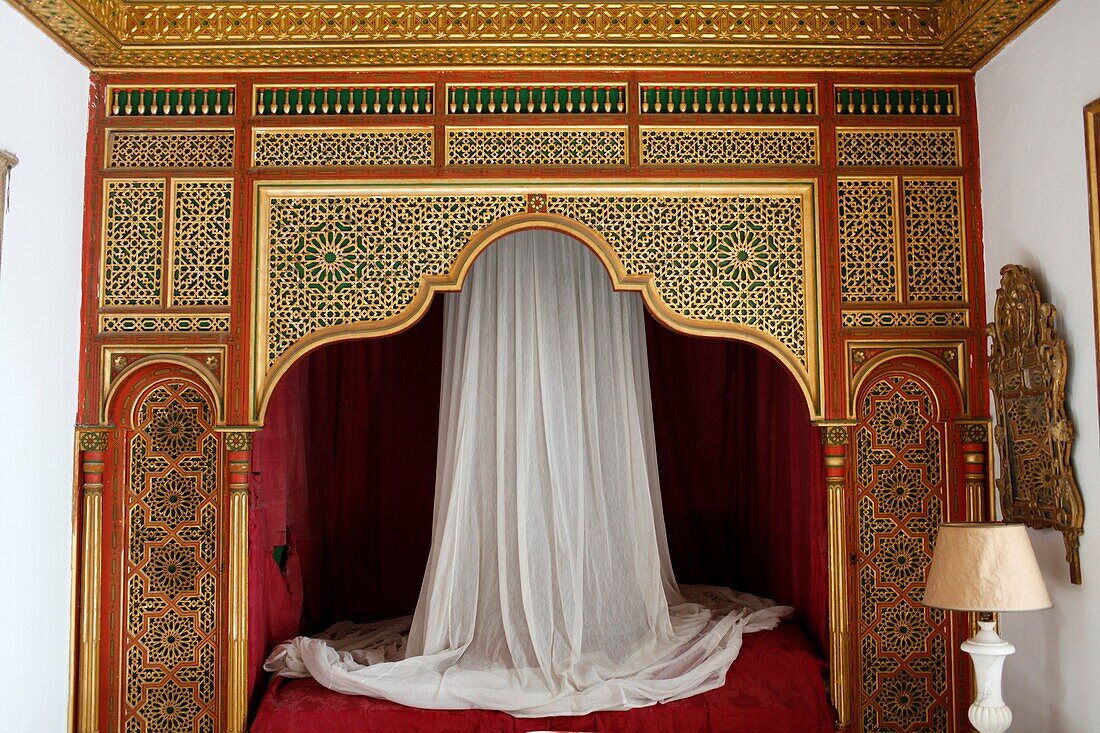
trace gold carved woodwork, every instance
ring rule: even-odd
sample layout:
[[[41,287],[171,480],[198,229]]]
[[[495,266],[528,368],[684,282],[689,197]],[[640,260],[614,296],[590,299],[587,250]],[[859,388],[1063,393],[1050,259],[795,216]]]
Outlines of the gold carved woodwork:
[[[790,0],[771,2],[674,4],[659,2],[627,3],[521,3],[435,2],[396,4],[347,1],[324,4],[180,2],[129,2],[118,0],[15,0],[15,5],[42,24],[92,67],[389,66],[506,66],[520,64],[557,65],[897,67],[973,68],[1053,0],[922,0],[918,2],[818,3]]]
[[[1035,529],[1052,528],[1063,534],[1072,583],[1081,583],[1079,539],[1083,531],[1084,511],[1083,499],[1076,482],[1071,459],[1075,433],[1065,402],[1066,379],[1069,365],[1065,342],[1055,327],[1056,308],[1044,300],[1029,268],[1009,264],[1001,269],[1001,280],[989,334],[992,340],[989,363],[990,383],[994,398],[996,422],[994,433],[1002,469],[997,480],[1003,518],[1009,522],[1022,522]]]
[[[682,85],[651,83],[641,83],[639,89],[639,106],[642,114],[710,114],[727,115],[750,114],[796,114],[813,115],[816,110],[817,85],[753,84],[725,84],[709,83]]]
[[[907,329],[936,328],[967,328],[969,324],[969,310],[964,308],[952,309],[844,309],[841,319],[843,328],[866,329],[896,328]]]
[[[855,546],[856,613],[853,625],[858,674],[854,687],[862,732],[891,730],[909,733],[952,730],[956,707],[949,672],[953,667],[955,625],[952,615],[921,605],[926,569],[930,561],[939,523],[948,519],[947,434],[935,393],[921,381],[903,372],[879,373],[859,394],[858,423],[854,430],[856,531]]]
[[[966,419],[958,421],[963,461],[963,478],[966,491],[966,513],[967,521],[975,522],[994,521],[996,499],[995,490],[988,478],[988,468],[991,463],[991,445],[990,434],[992,430],[991,419]]]
[[[813,166],[818,164],[818,131],[816,127],[784,126],[780,127],[718,126],[643,126],[639,129],[641,165],[662,166]]]
[[[961,165],[961,134],[959,128],[897,128],[839,127],[836,132],[837,165],[844,167],[955,167]]]
[[[164,265],[163,258],[166,210],[166,181],[159,179],[109,179],[104,182],[103,213],[103,256],[100,303],[104,306],[159,306],[163,304],[162,285]]]
[[[101,314],[99,318],[99,331],[103,333],[116,334],[159,333],[224,333],[230,330],[230,315],[203,313],[182,314],[174,313],[167,315],[154,313],[118,314]]]
[[[168,179],[111,178],[104,181],[102,276],[100,296],[101,306],[156,310],[165,307],[213,307],[228,310],[231,294],[231,252],[234,190],[231,178],[174,178]],[[228,330],[228,318],[217,313],[183,314],[136,313],[129,309],[123,313],[100,313],[101,330],[111,332],[153,332],[175,330]]]
[[[227,371],[226,357],[227,347],[221,344],[197,345],[179,345],[143,344],[139,346],[119,344],[113,344],[102,347],[101,355],[100,420],[102,424],[108,424],[108,411],[113,403],[119,387],[137,370],[153,364],[174,364],[185,368],[203,382],[214,398],[213,408],[218,422],[224,421],[225,407],[222,393]]]
[[[850,671],[851,653],[848,576],[849,548],[845,529],[849,489],[849,450],[851,425],[846,423],[821,423],[821,437],[824,449],[827,495],[828,556],[829,682],[829,695],[837,715],[836,728],[843,730],[850,724],[852,703]]]
[[[906,266],[906,293],[911,302],[938,302],[965,301],[967,297],[965,228],[963,224],[963,183],[960,177],[905,177],[903,181],[903,198]]]
[[[858,412],[857,398],[867,380],[885,363],[901,358],[917,359],[939,369],[961,403],[965,404],[970,391],[967,367],[969,363],[969,349],[965,340],[941,340],[911,339],[904,341],[881,339],[851,339],[846,342],[844,362],[848,385],[848,408],[850,417]]]
[[[139,87],[110,85],[107,90],[108,104],[107,113],[113,117],[184,117],[231,116],[235,110],[236,91],[234,85],[205,85],[200,87],[156,84],[145,84]]]
[[[394,127],[369,128],[365,127],[275,127],[271,128],[253,128],[253,165],[260,168],[281,167],[367,167],[390,166],[429,166],[433,164],[434,142],[433,128],[429,127],[404,128]]]
[[[225,700],[219,692],[222,688],[223,633],[217,619],[225,590],[219,588],[226,554],[218,527],[222,504],[222,451],[210,402],[194,385],[179,379],[157,385],[136,406],[126,448],[128,466],[122,508],[125,525],[122,559],[121,663],[123,670],[119,729],[128,733],[165,733],[184,729],[212,733],[222,728]]]
[[[628,163],[628,128],[624,126],[561,126],[547,127],[501,126],[455,127],[448,126],[446,130],[446,165],[451,166],[547,167],[625,167]]]
[[[435,290],[457,290],[473,257],[496,238],[516,229],[537,226],[556,228],[584,242],[601,257],[617,288],[640,291],[657,317],[682,332],[742,338],[773,352],[797,378],[814,416],[820,416],[817,249],[813,184],[799,182],[719,184],[706,182],[554,184],[478,183],[410,185],[322,185],[263,184],[259,187],[256,238],[253,417],[258,423],[275,382],[299,354],[329,340],[393,333],[416,321]],[[535,204],[543,213],[528,213]]]
[[[101,614],[104,461],[109,443],[107,430],[82,428],[77,430],[77,442],[80,460],[80,493],[83,533],[80,557],[80,607],[79,624],[80,636],[77,687],[79,698],[86,703],[80,706],[76,723],[77,733],[96,733],[99,723],[99,687],[101,632]]]
[[[900,273],[901,254],[898,227],[899,213],[897,183],[895,177],[840,177],[837,182],[837,199],[841,272],[841,300],[846,303],[855,302],[900,302],[902,293],[902,279]]]
[[[234,162],[234,132],[230,130],[143,130],[108,130],[105,156],[105,167],[109,169],[207,168],[231,168]]]
[[[228,637],[229,643],[228,666],[227,730],[231,733],[245,733],[247,724],[248,702],[248,522],[249,478],[251,470],[252,430],[245,428],[232,428],[224,433],[228,472],[228,487],[230,511],[229,522],[229,550]]]

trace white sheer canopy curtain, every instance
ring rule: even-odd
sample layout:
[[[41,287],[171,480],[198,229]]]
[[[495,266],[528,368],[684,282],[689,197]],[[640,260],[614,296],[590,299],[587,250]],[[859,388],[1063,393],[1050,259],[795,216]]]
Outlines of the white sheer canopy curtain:
[[[718,587],[677,587],[670,562],[660,501],[642,303],[637,293],[614,293],[605,268],[585,246],[564,234],[539,230],[514,233],[490,247],[474,264],[461,293],[447,296],[436,493],[432,547],[414,617],[369,624],[339,623],[317,638],[298,637],[275,648],[265,668],[285,676],[311,676],[334,691],[373,696],[423,708],[487,708],[528,717],[631,708],[690,696],[722,685],[745,633],[774,627],[792,609]]]

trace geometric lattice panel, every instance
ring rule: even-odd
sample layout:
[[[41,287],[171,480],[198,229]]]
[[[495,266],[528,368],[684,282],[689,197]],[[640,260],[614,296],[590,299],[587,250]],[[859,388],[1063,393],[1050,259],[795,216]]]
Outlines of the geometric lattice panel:
[[[227,168],[233,166],[234,144],[234,132],[230,130],[187,131],[111,130],[108,135],[108,146],[106,156],[107,168]]]
[[[838,183],[838,215],[841,273],[841,297],[844,302],[891,302],[900,299],[896,182],[894,178],[839,178]]]
[[[531,184],[531,191],[484,193],[440,185],[438,193],[424,187],[385,192],[371,186],[362,193],[336,188],[328,195],[315,188],[261,191],[258,273],[257,293],[268,312],[259,314],[258,369],[264,374],[297,342],[325,329],[397,318],[407,310],[421,290],[423,278],[451,274],[458,255],[474,234],[503,218],[527,212],[531,206],[590,227],[606,241],[629,276],[651,277],[659,297],[672,313],[702,327],[744,326],[786,349],[775,352],[805,374],[814,374],[816,302],[813,286],[814,245],[812,199],[808,185],[798,183],[746,185],[741,193],[724,184],[708,194],[697,184],[679,187],[672,184],[629,190],[608,186],[606,194],[547,184]]]
[[[869,310],[846,310],[842,312],[842,326],[846,328],[966,328],[969,324],[969,311],[965,309],[903,310]]]
[[[99,331],[106,333],[183,333],[206,332],[229,332],[231,318],[227,315],[201,313],[183,315],[175,313],[171,315],[151,314],[101,314],[99,321]]]
[[[964,228],[962,209],[962,181],[958,178],[906,178],[904,182],[904,205],[908,296],[911,301],[962,301],[966,299],[965,275]]]
[[[428,128],[267,128],[254,130],[253,162],[256,167],[361,167],[384,166],[431,166],[433,162],[433,130]]]
[[[471,236],[496,220],[526,210],[526,196],[512,195],[395,196],[283,197],[272,199],[268,213],[270,231],[267,240],[268,287],[267,364],[272,365],[295,341],[322,329],[360,321],[379,321],[399,314],[411,303],[420,286],[420,276],[446,274]]]
[[[448,127],[446,131],[446,163],[451,166],[563,166],[580,167],[603,166],[625,166],[627,162],[627,129],[623,127],[562,127],[541,128],[503,127],[482,127],[476,128]]]
[[[760,165],[816,165],[818,161],[817,128],[692,127],[641,127],[640,132],[640,156],[642,165]]]
[[[267,214],[268,366],[275,362],[293,342],[323,328],[359,321],[378,321],[400,314],[418,292],[421,276],[446,274],[471,235],[502,217],[527,211],[527,195],[424,195],[274,197]],[[805,365],[807,353],[805,278],[805,199],[798,193],[759,195],[568,195],[553,193],[544,196],[547,211],[585,224],[605,237],[630,275],[652,274],[664,301],[680,315],[696,320],[749,325],[773,336]]]
[[[900,167],[951,167],[961,165],[960,132],[958,128],[907,129],[903,128],[839,128],[836,133],[837,151],[837,162],[839,166]]]
[[[569,196],[552,194],[547,197],[548,210],[580,222],[600,233],[613,248],[629,275],[654,273],[654,282],[665,303],[678,314],[693,320],[749,326],[770,335],[787,348],[804,367],[807,363],[807,317],[804,215],[804,200],[796,193],[763,195],[707,196]]]
[[[217,625],[218,583],[223,557],[218,536],[220,449],[209,402],[187,383],[166,383],[154,389],[138,407],[135,429],[129,443],[128,481],[124,504],[125,532],[124,557],[122,730],[126,733],[213,733],[220,729],[221,711],[218,690],[222,665]]]
[[[858,589],[856,636],[860,721],[862,733],[947,731],[952,705],[948,674],[952,633],[950,614],[921,606],[927,565],[930,561],[939,523],[946,519],[946,432],[931,395],[920,382],[903,374],[885,376],[868,388],[860,406],[860,421],[856,428],[856,506],[857,512],[856,577]]]
[[[172,179],[173,215],[172,219],[170,304],[174,306],[230,306],[230,294],[233,194],[233,180],[202,180]]]
[[[119,180],[105,180],[103,232],[102,306],[160,305],[163,264],[165,201],[165,184],[163,180],[135,179]]]

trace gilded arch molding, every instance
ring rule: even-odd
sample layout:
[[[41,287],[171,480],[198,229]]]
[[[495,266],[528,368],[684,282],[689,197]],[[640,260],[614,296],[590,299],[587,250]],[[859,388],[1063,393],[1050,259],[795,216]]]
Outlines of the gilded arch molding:
[[[592,183],[588,184],[489,182],[390,184],[258,184],[254,262],[251,407],[253,424],[261,424],[273,387],[299,356],[328,342],[391,334],[411,326],[425,312],[434,293],[458,290],[475,256],[499,237],[522,228],[550,228],[572,235],[592,249],[606,266],[615,289],[640,292],[652,314],[671,328],[694,335],[724,337],[750,342],[773,353],[800,383],[812,418],[823,418],[816,192],[811,180],[728,183],[698,182]],[[363,222],[384,222],[371,230]]]

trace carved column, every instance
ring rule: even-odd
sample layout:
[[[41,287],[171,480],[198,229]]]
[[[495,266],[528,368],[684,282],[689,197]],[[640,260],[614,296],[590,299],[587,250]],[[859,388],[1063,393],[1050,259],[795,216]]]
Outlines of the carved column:
[[[228,472],[228,487],[230,507],[229,548],[229,630],[227,730],[231,733],[244,733],[247,724],[248,692],[248,521],[249,477],[251,470],[252,432],[245,430],[236,430],[225,434]]]
[[[961,443],[966,504],[966,521],[992,521],[995,516],[994,498],[988,478],[989,426],[987,421],[960,421]]]
[[[81,467],[82,539],[81,556],[80,651],[79,655],[77,733],[94,733],[98,731],[99,715],[99,665],[102,570],[102,528],[104,462],[108,445],[108,432],[82,429],[78,433],[79,458]]]
[[[851,715],[850,665],[849,656],[850,648],[848,582],[848,549],[846,525],[848,447],[850,430],[847,424],[822,424],[822,439],[824,447],[828,519],[829,630],[830,697],[837,714],[836,728],[843,730],[849,726]]]

